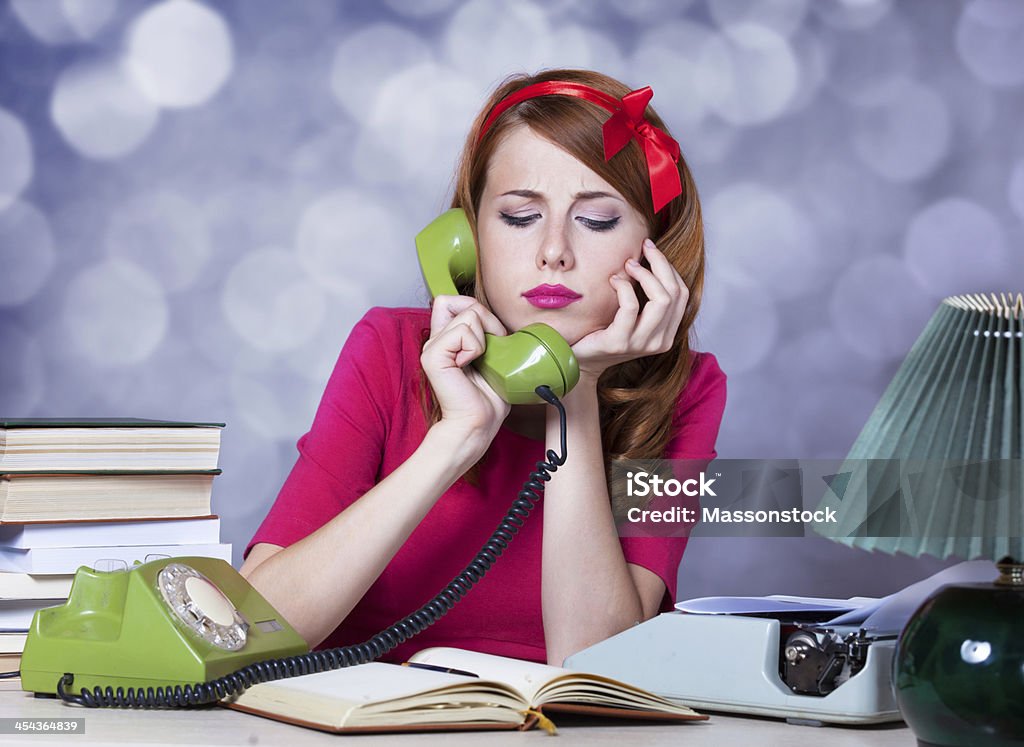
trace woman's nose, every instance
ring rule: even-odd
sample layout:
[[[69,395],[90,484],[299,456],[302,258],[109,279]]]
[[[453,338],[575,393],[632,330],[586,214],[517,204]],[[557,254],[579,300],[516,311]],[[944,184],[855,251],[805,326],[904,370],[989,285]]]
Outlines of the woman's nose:
[[[548,225],[537,254],[537,265],[539,269],[552,268],[567,270],[573,266],[573,255],[567,222],[551,220]]]

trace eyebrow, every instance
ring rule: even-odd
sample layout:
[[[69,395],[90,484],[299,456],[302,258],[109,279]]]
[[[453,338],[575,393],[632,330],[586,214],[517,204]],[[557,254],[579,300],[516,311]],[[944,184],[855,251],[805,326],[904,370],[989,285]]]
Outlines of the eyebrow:
[[[616,195],[602,191],[585,191],[574,194],[573,200],[588,199],[592,199],[604,197],[609,197],[621,201],[623,200]],[[503,193],[499,196],[506,196],[510,195],[528,198],[543,198],[543,194],[533,190],[523,189],[513,190]]]

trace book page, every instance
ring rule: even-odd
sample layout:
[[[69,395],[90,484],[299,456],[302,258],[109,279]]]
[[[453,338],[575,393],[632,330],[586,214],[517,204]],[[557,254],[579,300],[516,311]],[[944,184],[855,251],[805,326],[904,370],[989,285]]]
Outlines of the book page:
[[[682,715],[699,715],[688,706],[674,703],[658,695],[632,685],[600,675],[581,673],[575,673],[575,676],[563,676],[549,683],[539,692],[534,705],[539,706],[550,703],[568,703],[600,705],[642,711],[652,711]]]
[[[638,687],[606,677],[549,665],[447,647],[435,647],[420,651],[411,657],[410,661],[452,668],[474,673],[480,677],[505,682],[518,689],[532,706],[540,706],[546,703],[562,702],[585,703],[637,710],[650,710],[683,715],[697,715],[692,709],[672,702]]]
[[[414,695],[438,688],[467,682],[466,677],[378,662],[370,663],[253,685],[239,699],[262,689],[272,689],[297,695],[328,695],[338,704],[364,705]]]
[[[393,725],[474,721],[520,723],[523,719],[519,712],[526,707],[517,694],[499,684],[491,684],[461,676],[376,662],[258,684],[228,702],[262,712],[339,728],[366,724]]]
[[[527,702],[534,705],[535,697],[543,686],[561,676],[578,674],[571,670],[533,662],[447,647],[433,647],[421,651],[411,656],[410,661],[457,669],[473,673],[484,679],[491,679],[506,683],[519,690]]]

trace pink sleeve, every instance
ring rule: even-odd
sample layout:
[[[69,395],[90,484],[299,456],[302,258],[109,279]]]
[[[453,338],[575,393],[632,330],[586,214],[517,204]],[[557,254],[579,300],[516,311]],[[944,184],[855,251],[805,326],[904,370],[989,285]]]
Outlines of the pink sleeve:
[[[401,348],[399,327],[386,309],[373,308],[354,326],[345,343],[326,387],[310,430],[297,441],[298,458],[269,512],[247,547],[243,557],[258,543],[270,543],[286,547],[311,534],[372,488],[380,467],[386,431],[393,408],[387,405],[397,397],[398,361],[389,361]]]
[[[675,434],[665,449],[665,459],[695,459],[709,462],[718,456],[715,447],[726,400],[726,377],[711,353],[696,353],[689,381],[678,399],[673,421]],[[665,584],[667,590],[658,612],[671,611],[676,600],[677,574],[687,543],[686,537],[621,537],[621,541],[626,562],[646,568],[659,576]]]
[[[726,403],[726,375],[721,369],[714,355],[710,353],[696,353],[690,379],[679,398],[673,420],[675,434],[666,448],[665,457],[677,459],[713,459],[717,457],[715,446]]]

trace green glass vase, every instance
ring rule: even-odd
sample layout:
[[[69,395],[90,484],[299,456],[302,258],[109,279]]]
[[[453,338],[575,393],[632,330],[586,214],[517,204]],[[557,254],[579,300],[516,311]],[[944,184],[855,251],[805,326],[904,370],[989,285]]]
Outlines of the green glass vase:
[[[997,564],[1002,575],[994,583],[950,585],[939,589],[921,605],[908,622],[897,645],[893,675],[894,691],[901,713],[923,747],[1019,747],[1024,745],[1024,566],[1007,558]]]

